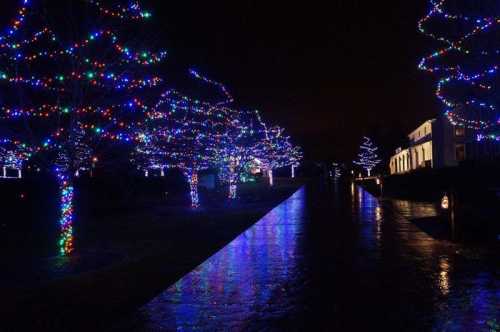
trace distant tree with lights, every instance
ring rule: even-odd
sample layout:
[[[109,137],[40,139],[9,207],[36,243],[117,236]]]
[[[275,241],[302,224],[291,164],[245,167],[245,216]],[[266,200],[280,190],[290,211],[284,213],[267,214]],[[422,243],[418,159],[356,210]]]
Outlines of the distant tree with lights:
[[[228,199],[237,199],[238,185],[241,181],[242,176],[246,173],[255,159],[258,154],[259,145],[265,137],[265,133],[260,123],[260,117],[257,111],[232,110],[228,113],[231,117],[231,121],[226,128],[223,144],[219,146],[217,157],[218,161],[219,177],[221,181],[229,185]]]
[[[269,128],[263,123],[263,125],[265,132],[265,137],[257,146],[255,150],[258,159],[262,162],[264,167],[267,171],[270,186],[274,186],[274,170],[280,168],[298,164],[302,158],[302,152],[300,148],[292,144],[289,136],[284,136],[284,129],[278,126],[274,126]]]
[[[5,33],[0,36],[0,80],[2,105],[0,109],[0,133],[7,133],[32,147],[34,152],[54,171],[60,188],[61,213],[60,225],[61,229],[60,254],[68,254],[73,251],[73,177],[91,167],[97,142],[102,139],[129,141],[135,140],[134,125],[145,108],[138,97],[145,89],[157,86],[161,81],[149,68],[163,60],[166,52],[151,52],[142,47],[138,41],[136,24],[150,17],[150,12],[142,10],[138,1],[103,1],[89,0],[52,2],[40,0],[21,0],[17,16]]]
[[[500,27],[500,5],[496,2],[482,0],[474,1],[452,0],[430,0],[431,10],[419,23],[419,29],[423,34],[441,43],[442,47],[423,58],[419,65],[420,69],[436,75],[439,79],[436,90],[436,95],[443,104],[445,109],[445,114],[454,125],[475,130],[478,135],[478,140],[489,139],[500,140],[497,134],[500,123],[500,96],[498,88],[500,81],[499,72],[498,31]]]
[[[290,159],[291,174],[291,178],[295,178],[296,176],[296,171],[297,167],[299,167],[303,159],[303,152],[301,148],[297,146],[292,146],[290,149],[289,159]]]
[[[21,178],[23,166],[26,161],[30,159],[33,153],[31,147],[22,142],[4,138],[5,139],[0,139],[0,178],[6,178],[13,177],[8,175],[8,170],[13,170],[17,172],[17,178]]]
[[[374,144],[369,137],[364,137],[363,142],[360,147],[360,151],[358,155],[358,159],[354,163],[360,166],[367,171],[368,176],[372,176],[371,175],[372,170],[381,162],[377,154],[378,148]]]
[[[340,179],[342,176],[342,165],[339,163],[333,162],[332,165],[333,169],[333,173],[330,175],[336,180]]]

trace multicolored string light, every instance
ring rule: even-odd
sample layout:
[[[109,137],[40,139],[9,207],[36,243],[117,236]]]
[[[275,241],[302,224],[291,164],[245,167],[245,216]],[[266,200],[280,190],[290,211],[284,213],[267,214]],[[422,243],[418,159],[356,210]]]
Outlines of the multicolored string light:
[[[187,97],[174,90],[167,90],[160,98],[153,109],[147,113],[147,118],[138,129],[138,135],[139,139],[132,160],[143,172],[152,169],[167,169],[176,168],[182,171],[190,185],[191,203],[193,208],[199,207],[198,186],[198,172],[214,167],[217,159],[218,150],[225,140],[225,128],[230,124],[228,115],[229,109],[216,106]]]
[[[457,4],[448,0],[430,0],[431,11],[417,24],[421,33],[444,44],[442,48],[423,58],[419,65],[420,69],[439,76],[436,91],[436,95],[445,107],[445,114],[453,125],[472,129],[479,132],[478,140],[491,137],[491,133],[497,130],[500,124],[500,115],[498,111],[498,94],[496,89],[498,77],[500,50],[493,41],[496,37],[495,30],[499,28],[500,22],[500,17],[492,15],[494,9],[482,8],[480,2]],[[451,8],[452,3],[455,8],[461,9],[466,13],[453,12]],[[445,22],[448,30],[436,27],[443,27]],[[478,10],[472,13],[473,6]]]
[[[61,255],[68,255],[72,253],[74,249],[73,226],[73,206],[74,188],[71,184],[70,178],[66,172],[56,168],[56,174],[59,186],[60,198],[60,204],[61,216],[59,221],[60,229],[59,249]]]
[[[299,147],[292,144],[289,136],[285,136],[283,128],[276,126],[269,128],[262,122],[265,132],[265,137],[256,147],[255,154],[262,163],[268,174],[269,182],[271,186],[274,184],[274,176],[273,171],[276,169],[289,166],[297,167],[302,159],[302,151]]]
[[[228,199],[237,199],[238,185],[242,178],[247,172],[257,155],[258,145],[265,137],[265,132],[264,128],[261,124],[258,112],[239,110],[234,110],[231,114],[232,119],[226,128],[224,144],[219,147],[217,153],[217,167],[219,170],[219,178],[223,183],[227,183],[229,187]]]
[[[214,104],[218,106],[228,105],[234,102],[234,98],[233,97],[229,92],[226,86],[223,84],[210,79],[202,75],[197,71],[193,69],[190,69],[190,74],[194,76],[196,78],[210,85],[212,85],[218,88],[225,97],[225,99]]]

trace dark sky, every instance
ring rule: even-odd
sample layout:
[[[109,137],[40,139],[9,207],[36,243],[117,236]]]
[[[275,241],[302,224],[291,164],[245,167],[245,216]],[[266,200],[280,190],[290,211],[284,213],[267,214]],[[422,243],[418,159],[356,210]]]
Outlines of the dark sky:
[[[417,20],[427,13],[428,4],[426,0],[388,1],[341,0],[299,2],[259,0],[217,1],[160,1],[148,0],[155,10],[154,20],[161,30],[160,35],[170,54],[170,61],[179,67],[192,65],[209,76],[226,83],[242,106],[261,110],[268,120],[284,126],[297,143],[303,145],[309,157],[317,159],[332,158],[348,161],[355,155],[362,135],[372,135],[386,153],[390,153],[410,130],[414,129],[420,122],[436,115],[441,109],[433,96],[433,78],[417,70],[418,61],[429,49],[431,42],[417,33]]]

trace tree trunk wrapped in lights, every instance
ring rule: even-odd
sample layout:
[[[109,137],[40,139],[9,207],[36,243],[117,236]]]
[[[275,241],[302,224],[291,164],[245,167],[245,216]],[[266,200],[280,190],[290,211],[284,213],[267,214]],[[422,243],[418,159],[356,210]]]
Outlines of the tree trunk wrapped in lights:
[[[237,165],[230,165],[229,168],[229,191],[228,198],[233,200],[237,198],[237,192],[238,174],[236,173],[236,169]]]
[[[94,151],[98,141],[103,140],[132,142],[135,138],[134,125],[147,109],[138,97],[144,90],[157,86],[162,80],[149,68],[165,59],[166,52],[151,52],[142,48],[138,51],[127,45],[126,39],[139,39],[130,35],[139,21],[149,19],[152,14],[141,9],[139,1],[116,1],[114,5],[107,5],[107,1],[84,0],[59,2],[55,5],[47,1],[21,0],[16,16],[4,34],[0,34],[0,83],[3,93],[3,99],[0,108],[0,132],[7,133],[13,142],[28,141],[34,154],[44,154],[38,160],[45,161],[47,168],[56,169],[55,174],[61,190],[62,217],[61,222],[62,237],[61,254],[69,254],[72,250],[73,190],[72,179],[83,171],[92,169]],[[19,142],[13,152],[22,147]]]
[[[198,186],[199,180],[197,171],[193,170],[188,170],[190,171],[185,171],[185,175],[189,184],[190,190],[191,207],[195,209],[199,207],[200,205]]]
[[[274,176],[273,171],[274,170],[270,169],[266,172],[268,173],[269,184],[271,187],[274,186]]]
[[[57,169],[56,174],[59,187],[60,197],[60,235],[59,246],[60,254],[64,255],[68,255],[74,250],[73,237],[73,209],[74,189],[71,176],[67,171]]]

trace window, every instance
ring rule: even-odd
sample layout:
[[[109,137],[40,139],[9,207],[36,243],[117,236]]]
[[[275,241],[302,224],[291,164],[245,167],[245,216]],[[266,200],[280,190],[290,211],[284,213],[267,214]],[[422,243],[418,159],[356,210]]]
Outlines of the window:
[[[465,128],[461,127],[455,127],[455,136],[458,137],[464,137],[465,135]]]
[[[465,160],[466,156],[465,145],[463,144],[457,144],[455,148],[456,154],[456,159],[457,161],[461,161]]]

